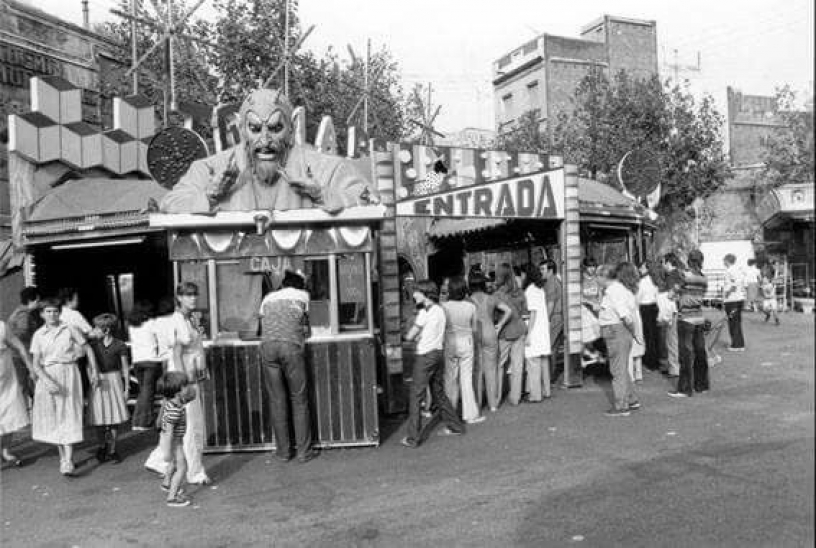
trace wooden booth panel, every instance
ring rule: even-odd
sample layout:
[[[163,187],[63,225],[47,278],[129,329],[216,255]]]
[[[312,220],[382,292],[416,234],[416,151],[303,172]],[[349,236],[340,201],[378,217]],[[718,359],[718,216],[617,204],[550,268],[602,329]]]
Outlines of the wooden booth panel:
[[[309,373],[310,407],[315,445],[321,448],[375,445],[379,444],[379,430],[377,410],[376,351],[373,338],[354,340],[311,343],[307,346],[307,366]],[[214,345],[208,349],[208,363],[212,378],[200,386],[206,425],[205,452],[225,452],[251,450],[271,450],[276,448],[269,406],[269,395],[265,385],[260,358],[259,345]]]

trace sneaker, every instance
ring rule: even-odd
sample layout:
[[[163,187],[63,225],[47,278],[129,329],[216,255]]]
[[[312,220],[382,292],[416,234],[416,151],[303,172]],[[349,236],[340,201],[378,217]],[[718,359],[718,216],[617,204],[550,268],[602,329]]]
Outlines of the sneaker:
[[[115,451],[109,454],[108,455],[108,459],[114,464],[118,464],[122,462],[122,457]]]
[[[314,459],[318,456],[318,452],[312,449],[303,454],[297,457],[297,461],[302,464],[302,463],[306,463]]]
[[[628,409],[624,410],[617,409],[613,408],[605,412],[605,416],[612,417],[626,417],[630,416],[630,412]]]
[[[440,431],[440,435],[447,436],[456,436],[464,434],[462,433],[464,432],[454,431],[447,427],[445,427]]]
[[[628,409],[631,411],[636,411],[641,409],[641,404],[638,400],[637,402],[630,403]]]
[[[478,424],[483,422],[486,420],[486,416],[480,415],[473,419],[468,420],[464,421],[468,424]]]
[[[191,503],[190,499],[180,494],[177,494],[176,497],[167,500],[166,503],[168,507],[185,507],[190,505]]]
[[[275,456],[276,459],[282,462],[288,462],[292,460],[293,456],[293,454],[291,450],[290,451],[283,452],[285,451],[279,451],[281,452],[276,451]]]
[[[688,398],[689,396],[688,394],[681,392],[676,391],[672,391],[667,393],[668,396],[675,398]]]
[[[407,436],[402,438],[400,442],[403,446],[411,448],[417,448],[418,444],[407,437]]]
[[[149,471],[157,474],[162,477],[166,474],[166,470],[167,468],[166,464],[160,467],[152,466],[148,464],[144,464],[144,468]]]

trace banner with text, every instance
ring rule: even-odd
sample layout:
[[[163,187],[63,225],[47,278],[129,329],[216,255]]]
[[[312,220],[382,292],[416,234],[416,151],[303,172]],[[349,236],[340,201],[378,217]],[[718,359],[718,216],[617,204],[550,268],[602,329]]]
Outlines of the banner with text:
[[[484,184],[468,186],[426,196],[408,198],[397,202],[396,211],[398,216],[454,217],[481,218],[532,218],[557,220],[564,218],[564,190],[565,182],[563,169],[557,169]]]

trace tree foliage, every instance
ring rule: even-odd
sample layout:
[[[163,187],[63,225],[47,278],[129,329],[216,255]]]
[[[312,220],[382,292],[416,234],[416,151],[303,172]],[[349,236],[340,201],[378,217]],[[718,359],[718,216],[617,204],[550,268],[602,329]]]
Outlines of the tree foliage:
[[[796,106],[796,94],[788,85],[776,90],[776,105],[777,111],[785,126],[767,137],[763,139],[764,157],[764,178],[774,186],[795,182],[814,182],[814,138],[813,97],[808,97],[803,109]]]
[[[173,61],[177,101],[192,101],[208,104],[214,104],[217,80],[212,76],[201,46],[180,36],[173,50]],[[132,78],[125,73],[132,66],[131,35],[131,23],[123,19],[118,21],[110,21],[97,25],[94,30],[116,44],[115,58],[122,61],[119,66],[109,66],[101,80],[101,93],[107,97],[128,95],[132,93]],[[168,87],[168,72],[166,48],[161,46],[141,64],[138,73],[139,93],[149,98],[161,115]],[[137,27],[137,56],[141,56],[151,48],[162,35],[162,26],[139,23]],[[191,18],[180,25],[179,32],[193,36],[200,36],[206,27],[201,21]],[[166,12],[149,12],[142,8],[137,15],[147,21],[165,20]],[[173,17],[177,22],[191,7],[184,2],[177,0],[173,5]],[[123,1],[120,10],[130,14],[129,2]]]
[[[578,164],[583,174],[620,188],[616,173],[617,165],[626,153],[633,150],[649,151],[659,161],[662,196],[657,208],[660,213],[687,209],[696,198],[705,198],[721,187],[730,175],[721,137],[722,117],[717,111],[712,98],[708,95],[698,101],[684,88],[662,83],[657,76],[645,80],[633,78],[622,70],[610,80],[602,70],[589,73],[578,85],[573,100],[573,108],[562,113],[557,120],[553,136],[553,149],[564,155],[565,161]]]
[[[192,18],[182,26],[182,32],[201,38],[212,46],[197,46],[179,39],[175,61],[176,89],[179,102],[198,102],[212,106],[219,102],[240,102],[249,92],[270,80],[273,87],[283,87],[283,71],[278,69],[284,58],[284,40],[286,25],[286,0],[215,0],[216,17],[210,21]],[[289,97],[294,105],[303,105],[307,111],[307,139],[313,140],[322,116],[332,116],[341,148],[345,146],[347,120],[363,94],[365,66],[361,60],[344,60],[331,48],[322,54],[316,54],[304,48],[294,48],[304,32],[298,12],[298,1],[289,0]],[[369,136],[393,140],[401,138],[405,131],[405,103],[400,82],[398,63],[385,47],[371,53],[369,72],[378,76],[370,82]],[[130,63],[130,22],[124,21],[105,24],[97,29],[120,44],[119,58],[127,61],[105,92],[112,95],[130,94],[130,79],[123,76]],[[140,91],[158,105],[162,105],[166,75],[164,56],[157,51],[140,70]],[[159,38],[157,33],[140,25],[139,52],[145,52]],[[356,109],[351,123],[362,129],[362,105]],[[177,18],[190,8],[178,0],[176,4]]]
[[[532,110],[526,112],[519,117],[517,125],[510,131],[499,135],[496,139],[496,148],[511,152],[531,152],[543,154],[549,152],[549,140],[545,129],[542,128],[538,110]]]

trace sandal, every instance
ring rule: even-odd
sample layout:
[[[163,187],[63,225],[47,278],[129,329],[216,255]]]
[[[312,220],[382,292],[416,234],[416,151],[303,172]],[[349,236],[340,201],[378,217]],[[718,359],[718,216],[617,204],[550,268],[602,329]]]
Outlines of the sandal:
[[[166,503],[168,507],[183,507],[188,506],[192,503],[190,499],[178,493],[173,499],[167,499]]]
[[[16,456],[12,454],[2,456],[3,463],[9,464],[14,467],[18,467],[22,466],[22,460]]]

